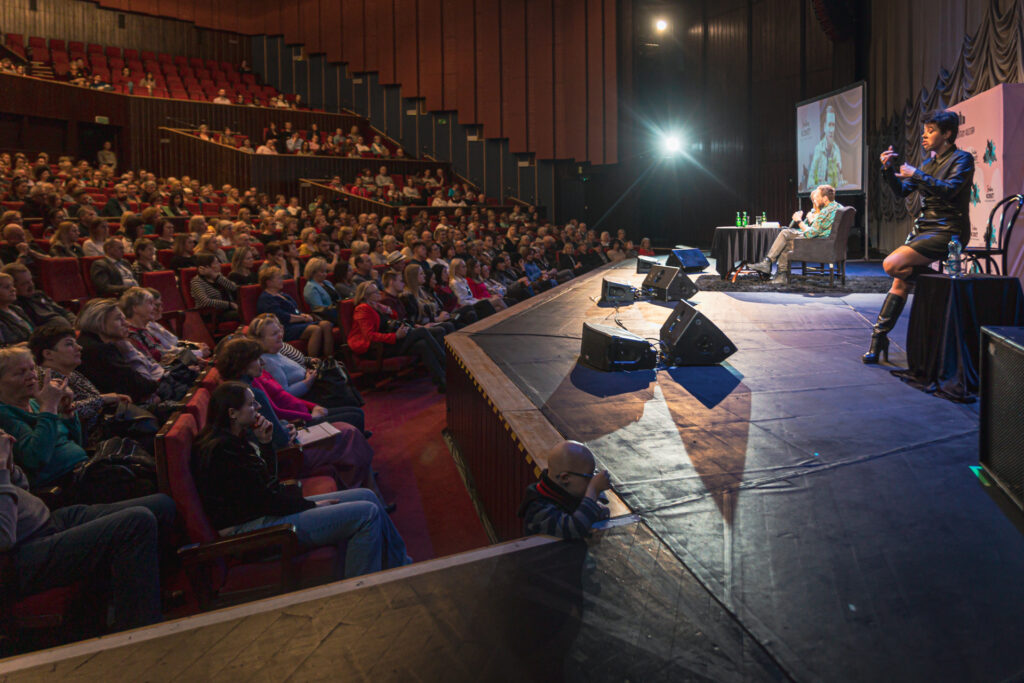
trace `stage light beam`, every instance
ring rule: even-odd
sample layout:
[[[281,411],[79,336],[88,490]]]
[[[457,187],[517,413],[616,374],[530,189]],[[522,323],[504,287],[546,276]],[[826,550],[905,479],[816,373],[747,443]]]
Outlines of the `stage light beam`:
[[[655,22],[654,26],[657,33],[661,34],[666,32],[668,28],[668,21],[662,18],[658,18]]]

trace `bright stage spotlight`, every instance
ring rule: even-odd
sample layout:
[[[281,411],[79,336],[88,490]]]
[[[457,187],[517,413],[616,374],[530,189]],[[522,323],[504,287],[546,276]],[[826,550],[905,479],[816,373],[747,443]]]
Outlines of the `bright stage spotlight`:
[[[660,34],[665,32],[668,28],[668,21],[662,18],[656,20],[654,25],[656,32]]]
[[[683,151],[683,145],[681,137],[675,133],[670,133],[662,136],[662,148],[664,156],[677,156]]]

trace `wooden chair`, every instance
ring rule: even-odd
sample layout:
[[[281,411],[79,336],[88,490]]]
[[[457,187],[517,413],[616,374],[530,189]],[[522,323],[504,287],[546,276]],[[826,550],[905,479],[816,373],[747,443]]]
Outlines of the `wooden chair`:
[[[837,210],[831,233],[827,238],[799,239],[793,240],[793,245],[788,253],[790,268],[797,262],[801,264],[801,273],[804,275],[828,273],[830,286],[834,284],[836,273],[840,276],[842,284],[846,283],[847,242],[856,216],[856,210],[852,207],[842,207]],[[814,268],[808,268],[808,263],[820,265]]]

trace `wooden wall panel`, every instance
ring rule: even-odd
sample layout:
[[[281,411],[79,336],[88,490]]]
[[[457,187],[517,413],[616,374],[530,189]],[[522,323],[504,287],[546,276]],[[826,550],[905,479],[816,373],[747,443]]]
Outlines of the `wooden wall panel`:
[[[604,0],[586,0],[586,64],[587,86],[586,114],[587,122],[587,153],[586,158],[598,163],[604,159],[604,89],[605,85],[604,62],[604,23],[603,8]]]
[[[417,0],[395,0],[395,38],[396,78],[403,87],[403,96],[408,97],[414,97],[419,91],[420,84],[419,77],[417,34]]]
[[[355,73],[364,71],[365,57],[363,26],[365,21],[365,11],[364,0],[340,0],[342,11],[342,45],[343,61],[348,63],[350,72]]]
[[[460,52],[459,45],[461,41],[467,41],[471,46],[473,41],[472,33],[463,36],[459,32],[461,25],[459,14],[463,11],[462,2],[443,2],[442,7],[442,27],[440,41],[440,46],[442,50],[443,72],[443,79],[442,108],[446,110],[454,110],[458,108],[459,77],[460,71],[464,66],[460,60]]]
[[[606,0],[603,7],[604,19],[604,60],[603,64],[604,86],[604,101],[603,106],[605,123],[604,132],[604,155],[602,159],[589,159],[593,163],[618,163],[619,125],[619,91],[620,87],[618,69],[618,31],[616,11],[616,1]]]
[[[321,7],[322,35],[324,52],[328,62],[340,62],[342,58],[342,13],[340,3],[332,0],[323,0]]]
[[[395,71],[395,27],[394,0],[381,0],[372,4],[376,14],[376,52],[375,56],[380,83],[386,85],[397,83]]]
[[[555,24],[559,27],[555,34],[555,157],[560,158],[574,158],[580,160],[587,159],[587,60],[585,47],[586,41],[586,3],[570,0],[555,0]]]
[[[540,158],[552,158],[555,152],[554,139],[554,102],[552,0],[527,0],[527,24],[529,28],[526,47],[527,65],[527,91],[526,96],[528,147]]]
[[[418,35],[417,48],[420,84],[419,95],[425,99],[428,110],[443,110],[444,77],[441,4],[440,0],[418,0]]]
[[[503,0],[501,7],[502,58],[501,62],[503,137],[509,138],[511,153],[529,153],[527,129],[527,116],[526,21],[526,9],[525,0]]]
[[[476,82],[476,100],[478,119],[483,126],[483,136],[490,138],[503,137],[502,123],[501,40],[501,11],[500,2],[477,2],[476,27],[476,63],[477,67]]]
[[[476,55],[477,43],[475,13],[476,0],[457,0],[453,3],[456,8],[454,26],[454,31],[458,38],[454,52],[450,53],[446,49],[446,56],[452,54],[457,70],[457,79],[455,83],[454,104],[449,105],[446,93],[446,105],[458,110],[460,119],[463,124],[475,124],[479,122],[476,93],[477,87],[477,68]],[[449,22],[445,24],[447,30]]]

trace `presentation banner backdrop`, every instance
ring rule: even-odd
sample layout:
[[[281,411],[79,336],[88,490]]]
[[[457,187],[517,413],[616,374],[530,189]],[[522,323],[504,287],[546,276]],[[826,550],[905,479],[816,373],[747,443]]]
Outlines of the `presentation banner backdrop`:
[[[1024,191],[1024,84],[1002,84],[949,108],[960,115],[960,126],[956,143],[959,148],[973,153],[976,168],[971,198],[971,246],[983,246],[989,216],[994,206],[1006,196]],[[1018,225],[1012,238],[1003,272],[1021,277],[1024,283],[1024,225]],[[999,242],[998,217],[991,241],[993,246]]]

